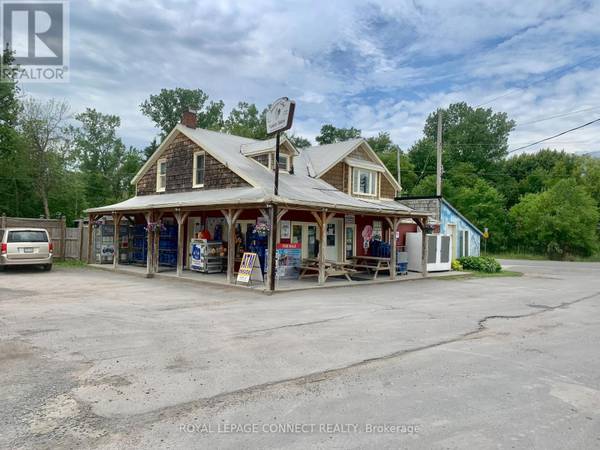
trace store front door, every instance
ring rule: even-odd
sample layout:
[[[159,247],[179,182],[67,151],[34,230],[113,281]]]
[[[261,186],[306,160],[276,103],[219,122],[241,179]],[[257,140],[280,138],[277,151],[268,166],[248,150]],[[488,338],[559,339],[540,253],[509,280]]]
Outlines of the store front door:
[[[325,246],[326,250],[325,259],[332,261],[342,261],[343,236],[342,235],[342,219],[333,219],[327,224],[326,233],[326,244]]]
[[[300,243],[302,246],[302,258],[316,258],[318,253],[317,236],[317,225],[313,223],[297,222],[293,222],[292,224],[291,243]]]

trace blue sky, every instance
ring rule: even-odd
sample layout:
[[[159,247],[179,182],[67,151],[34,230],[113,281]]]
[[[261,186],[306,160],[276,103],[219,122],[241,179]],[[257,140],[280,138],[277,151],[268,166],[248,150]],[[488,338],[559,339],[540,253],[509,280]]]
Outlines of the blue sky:
[[[460,100],[506,112],[519,124],[509,141],[512,149],[600,117],[600,2],[546,1],[361,1],[295,2],[260,0],[254,1],[120,0],[79,0],[70,2],[70,83],[64,84],[27,84],[24,91],[34,96],[66,98],[75,114],[89,106],[122,117],[121,135],[127,144],[144,147],[158,132],[139,111],[139,103],[162,88],[201,88],[213,99],[223,99],[228,110],[241,100],[256,103],[260,108],[283,94],[297,100],[297,114],[293,132],[313,139],[324,122],[343,127],[356,126],[366,137],[385,130],[405,150],[420,136],[426,116],[435,109]],[[551,146],[570,151],[600,150],[600,123],[551,141]]]

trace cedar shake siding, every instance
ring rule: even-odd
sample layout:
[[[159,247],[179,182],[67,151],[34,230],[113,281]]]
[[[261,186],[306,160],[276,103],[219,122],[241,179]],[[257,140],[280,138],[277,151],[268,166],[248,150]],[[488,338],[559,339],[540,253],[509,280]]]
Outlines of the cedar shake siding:
[[[343,192],[348,192],[347,179],[348,167],[344,162],[339,162],[333,167],[320,177],[323,180],[330,184],[337,189]]]
[[[380,173],[379,176],[381,180],[381,184],[380,185],[381,189],[380,196],[382,198],[390,199],[394,199],[396,195],[396,191],[394,187],[390,181],[386,178],[384,174]]]
[[[255,156],[252,158],[264,166],[267,167],[269,166],[269,162],[270,156],[269,154],[262,154]]]
[[[351,158],[358,159],[366,161],[375,162],[372,158],[367,152],[366,150],[359,146],[358,148],[357,148],[348,155]]]
[[[163,153],[159,159],[166,159],[167,164],[166,183],[165,193],[173,193],[197,190],[223,189],[228,188],[250,186],[244,180],[207,153],[205,155],[205,176],[203,188],[192,188],[193,180],[193,153],[202,149],[183,134],[179,134]],[[163,193],[156,192],[156,162],[148,170],[137,183],[137,195],[151,195]]]

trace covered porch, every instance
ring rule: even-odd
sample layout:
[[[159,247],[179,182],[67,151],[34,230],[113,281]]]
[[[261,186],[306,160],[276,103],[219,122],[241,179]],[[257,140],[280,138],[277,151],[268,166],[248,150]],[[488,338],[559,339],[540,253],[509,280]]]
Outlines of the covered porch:
[[[272,252],[276,252],[277,268],[275,290],[289,290],[403,280],[427,277],[427,239],[421,239],[422,272],[402,275],[398,273],[398,246],[401,230],[400,224],[403,219],[413,220],[424,235],[427,231],[427,214],[384,208],[380,210],[356,208],[320,208],[294,204],[257,204],[139,208],[107,212],[90,212],[89,217],[91,224],[106,216],[111,217],[113,258],[109,269],[150,277],[168,277],[191,281],[240,286],[236,281],[243,253],[257,253],[260,264],[260,275],[246,284],[249,288],[271,291],[268,281],[271,275]],[[193,264],[191,246],[202,237],[211,249],[216,269],[199,271]],[[275,210],[277,214],[276,247],[271,249],[271,226]],[[89,228],[88,264],[93,264],[92,237],[93,227]]]

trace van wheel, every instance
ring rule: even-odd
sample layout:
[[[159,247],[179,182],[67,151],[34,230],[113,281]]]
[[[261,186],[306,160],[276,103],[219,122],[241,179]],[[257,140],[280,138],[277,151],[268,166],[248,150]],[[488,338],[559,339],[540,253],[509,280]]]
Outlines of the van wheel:
[[[1,265],[0,266],[0,272],[4,271],[5,270],[5,266]]]
[[[43,268],[46,271],[50,271],[52,268],[52,264],[46,264],[48,265],[44,265]]]

